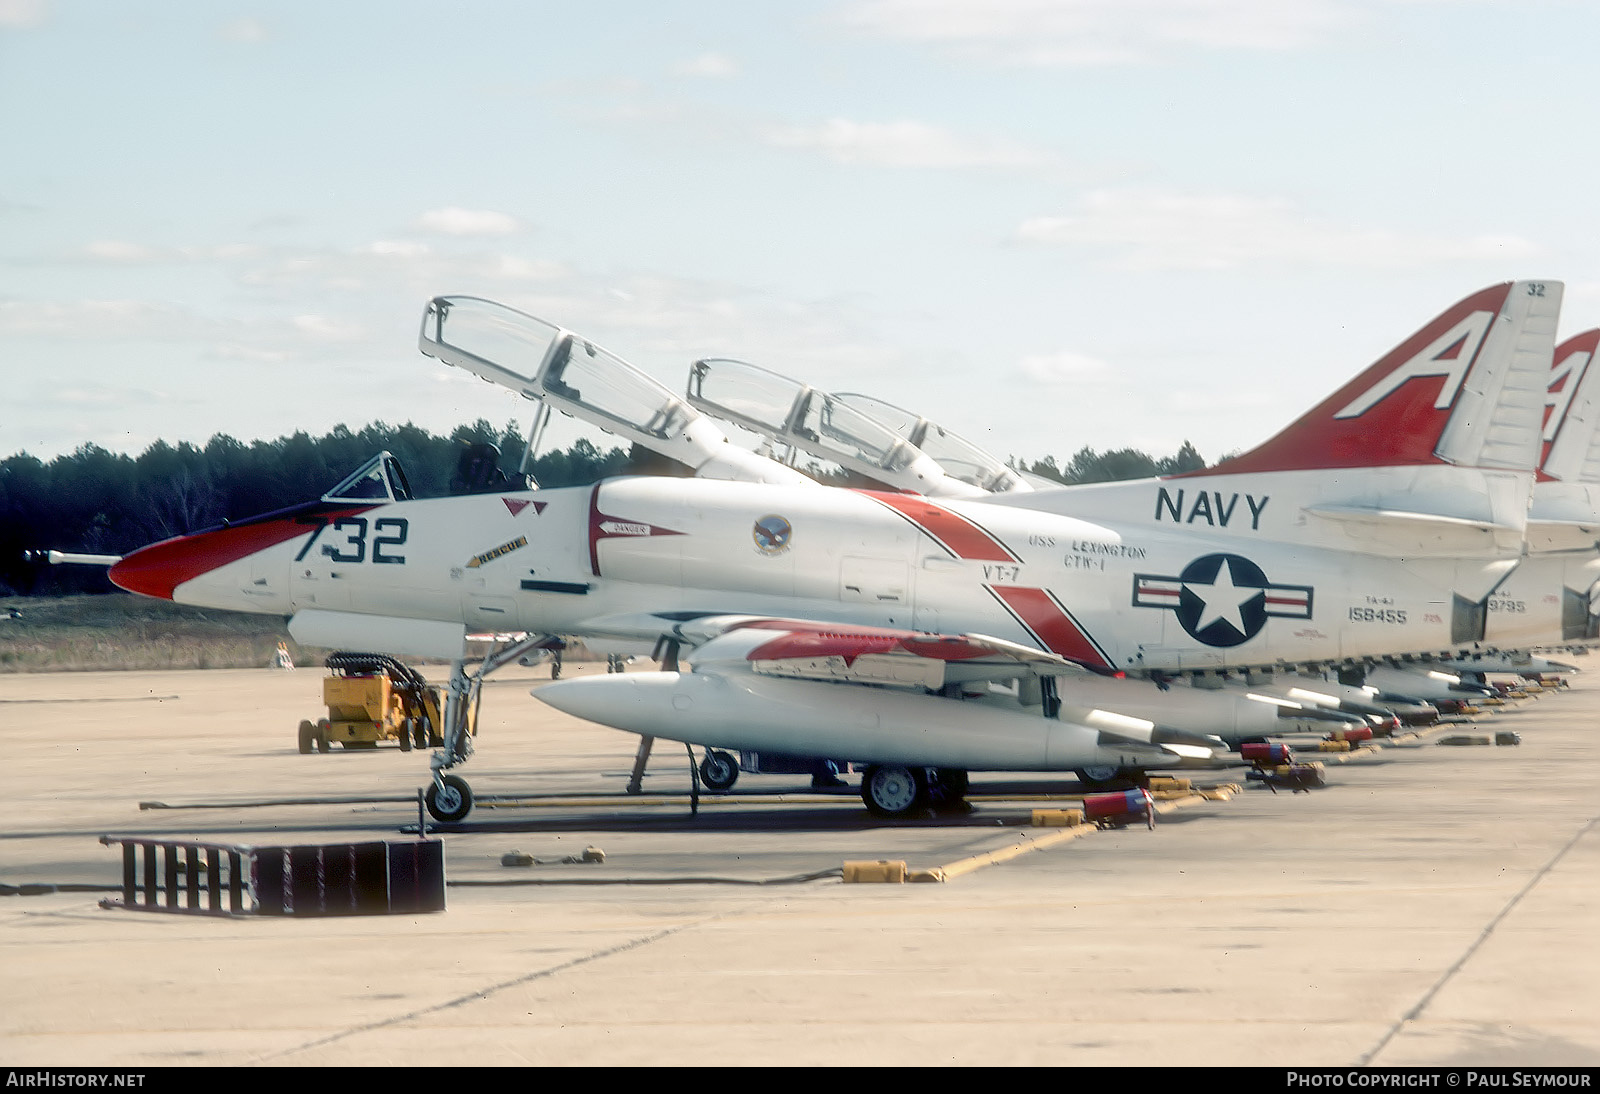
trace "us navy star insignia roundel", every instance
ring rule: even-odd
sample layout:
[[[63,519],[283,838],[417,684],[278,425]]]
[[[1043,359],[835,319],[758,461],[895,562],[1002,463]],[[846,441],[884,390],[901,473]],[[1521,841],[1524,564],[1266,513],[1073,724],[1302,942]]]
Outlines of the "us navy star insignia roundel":
[[[1313,588],[1308,586],[1272,584],[1258,565],[1241,555],[1218,552],[1195,559],[1177,577],[1134,574],[1133,606],[1171,609],[1186,633],[1201,643],[1219,648],[1241,645],[1260,632],[1270,616],[1311,619]]]

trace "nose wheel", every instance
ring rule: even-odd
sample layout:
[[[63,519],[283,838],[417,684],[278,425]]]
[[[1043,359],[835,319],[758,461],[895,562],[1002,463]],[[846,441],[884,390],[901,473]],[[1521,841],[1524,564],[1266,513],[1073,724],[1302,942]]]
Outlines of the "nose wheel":
[[[699,768],[700,777],[707,789],[720,792],[730,789],[737,780],[739,773],[739,765],[737,759],[727,752],[720,750],[707,750]]]
[[[428,811],[435,819],[443,823],[453,823],[464,819],[472,809],[473,797],[469,784],[457,775],[443,775],[429,786],[425,794],[425,804]]]

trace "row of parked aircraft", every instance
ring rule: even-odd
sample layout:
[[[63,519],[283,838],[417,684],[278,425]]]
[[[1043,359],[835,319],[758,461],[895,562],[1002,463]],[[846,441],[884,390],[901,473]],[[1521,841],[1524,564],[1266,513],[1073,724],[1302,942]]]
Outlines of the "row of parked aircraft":
[[[442,820],[465,817],[473,796],[456,769],[472,752],[464,714],[485,674],[562,636],[650,646],[661,670],[570,679],[537,688],[538,699],[574,715],[643,736],[678,741],[705,748],[709,765],[738,750],[836,757],[864,765],[862,800],[888,817],[962,798],[968,771],[1073,771],[1089,782],[1225,760],[1240,743],[1295,731],[1387,728],[1463,694],[1460,672],[1546,668],[1526,651],[1582,644],[1599,634],[1593,594],[1600,579],[1600,370],[1588,370],[1600,329],[1555,344],[1562,284],[1522,280],[1491,286],[1456,303],[1267,442],[1207,469],[1140,481],[1074,486],[1034,483],[939,425],[864,396],[828,394],[740,361],[697,361],[682,397],[578,334],[484,299],[439,296],[425,308],[419,349],[538,403],[527,452],[535,452],[552,409],[592,422],[651,454],[664,472],[549,490],[488,465],[455,497],[413,499],[397,460],[383,452],[317,501],[153,544],[116,561],[110,579],[136,593],[216,608],[287,615],[301,644],[452,661],[443,748],[434,755],[428,807]],[[469,634],[486,630],[526,635],[479,664],[467,657]],[[828,485],[795,469],[802,453],[844,468],[854,485]],[[756,452],[732,443],[719,420],[763,438]]]

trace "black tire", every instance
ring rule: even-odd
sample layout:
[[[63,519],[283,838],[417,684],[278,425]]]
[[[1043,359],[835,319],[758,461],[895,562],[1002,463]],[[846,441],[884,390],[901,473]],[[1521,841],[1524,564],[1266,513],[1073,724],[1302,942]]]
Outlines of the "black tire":
[[[298,749],[301,754],[310,754],[315,750],[317,742],[317,726],[309,720],[302,720],[298,728]]]
[[[1080,769],[1073,772],[1084,788],[1097,792],[1133,789],[1140,785],[1138,773],[1131,769],[1116,767],[1112,765],[1095,765]]]
[[[411,752],[413,745],[412,730],[409,719],[402,723],[397,739],[399,747],[402,752]]]
[[[328,736],[329,722],[325,719],[321,719],[316,726],[316,743],[319,753],[327,753],[331,751],[331,743]]]
[[[861,785],[861,795],[866,808],[875,816],[891,819],[903,818],[923,811],[928,807],[929,781],[926,769],[891,765],[871,765],[865,773]]]
[[[940,768],[933,770],[929,779],[928,803],[936,812],[949,813],[969,812],[971,808],[965,800],[969,787],[968,773],[961,769]]]
[[[416,719],[414,726],[414,745],[416,749],[421,750],[430,748],[431,738],[429,730],[429,725],[426,719]]]
[[[430,785],[425,793],[425,804],[431,816],[443,823],[453,823],[463,819],[472,811],[473,797],[470,787],[466,781],[455,775],[444,775],[442,779]]]
[[[736,782],[740,773],[737,759],[727,752],[720,750],[708,750],[699,766],[700,779],[707,790],[722,792],[731,789]]]

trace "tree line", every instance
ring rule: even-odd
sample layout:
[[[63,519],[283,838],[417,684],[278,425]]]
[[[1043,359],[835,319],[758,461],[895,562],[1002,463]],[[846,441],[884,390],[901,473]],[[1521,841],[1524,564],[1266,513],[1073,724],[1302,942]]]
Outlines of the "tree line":
[[[46,549],[119,556],[148,543],[249,516],[284,508],[319,497],[379,451],[388,450],[402,462],[415,497],[447,495],[461,455],[468,445],[487,443],[499,448],[501,470],[517,473],[525,441],[515,420],[499,429],[482,419],[438,436],[410,423],[396,427],[378,421],[356,431],[340,424],[320,438],[299,431],[290,436],[247,443],[219,433],[202,446],[157,441],[135,458],[90,444],[46,462],[23,452],[0,461],[0,595],[109,591],[111,587],[98,567],[43,566],[25,561],[24,551]],[[1206,466],[1188,441],[1175,456],[1158,460],[1130,448],[1099,453],[1084,447],[1061,467],[1053,457],[1013,467],[1068,485],[1177,473]],[[542,487],[582,485],[623,473],[684,474],[687,468],[666,466],[652,454],[616,447],[603,451],[585,438],[567,448],[537,456],[530,471]],[[845,483],[850,478],[815,466],[806,469],[825,481]]]
[[[46,549],[119,556],[150,542],[312,500],[326,492],[379,451],[387,450],[400,459],[415,497],[447,495],[461,453],[469,444],[490,443],[499,447],[502,471],[516,473],[525,444],[515,420],[499,430],[483,419],[438,436],[412,424],[395,427],[379,421],[355,431],[341,423],[321,438],[300,431],[290,436],[247,443],[219,433],[203,446],[157,441],[137,457],[112,452],[92,443],[47,462],[22,452],[0,461],[0,595],[107,591],[111,587],[98,567],[43,566],[23,560],[24,551]],[[541,486],[581,485],[628,470],[629,451],[618,446],[604,452],[585,438],[568,448],[539,455],[530,470]]]
[[[1082,448],[1061,467],[1052,455],[1030,464],[1011,459],[1010,464],[1013,468],[1068,485],[1084,484],[1171,475],[1205,468],[1208,464],[1190,442],[1184,441],[1176,455],[1157,459],[1139,450],[1127,448],[1097,452],[1091,447]]]

